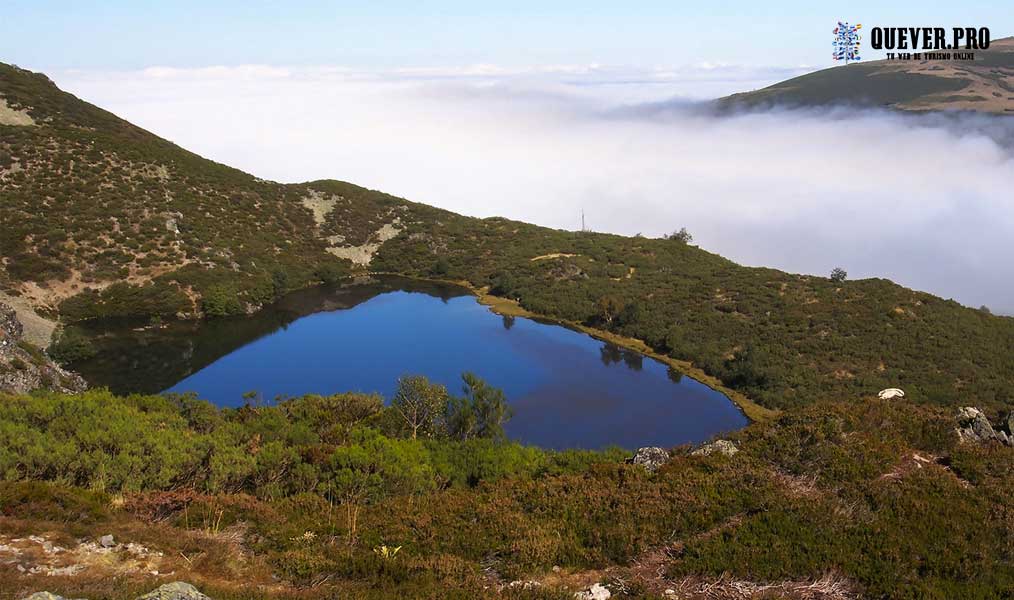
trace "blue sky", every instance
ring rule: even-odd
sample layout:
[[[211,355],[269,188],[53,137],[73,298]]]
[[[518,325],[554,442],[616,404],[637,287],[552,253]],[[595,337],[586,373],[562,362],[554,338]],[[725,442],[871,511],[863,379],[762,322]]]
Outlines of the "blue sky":
[[[838,18],[873,26],[988,26],[996,39],[1012,33],[1014,2],[817,2],[796,0],[774,3],[737,1],[701,2],[644,1],[635,3],[593,1],[482,3],[472,1],[278,2],[252,0],[151,2],[139,0],[81,1],[5,0],[0,23],[0,60],[36,69],[133,69],[156,65],[180,67],[252,64],[293,65],[339,65],[363,68],[492,64],[513,66],[558,64],[683,65],[701,62],[783,66],[830,66],[830,31]]]

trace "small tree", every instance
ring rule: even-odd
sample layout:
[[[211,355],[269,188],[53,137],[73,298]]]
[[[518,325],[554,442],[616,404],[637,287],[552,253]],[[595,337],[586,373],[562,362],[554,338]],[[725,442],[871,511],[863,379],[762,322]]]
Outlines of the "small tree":
[[[407,376],[399,379],[398,387],[392,402],[392,406],[401,416],[411,432],[411,438],[416,439],[420,433],[424,435],[434,435],[440,427],[439,421],[447,404],[448,394],[445,387],[431,382],[424,376]]]
[[[448,275],[450,269],[450,265],[446,258],[440,257],[435,262],[430,271],[430,275],[441,277]]]
[[[259,407],[264,405],[263,395],[258,390],[251,390],[243,393],[242,396],[247,406]]]
[[[238,314],[243,312],[243,307],[236,294],[233,290],[224,286],[212,286],[202,295],[202,305],[205,315],[209,317],[223,317]]]
[[[623,305],[620,300],[612,296],[602,296],[598,302],[598,317],[605,323],[611,323],[616,316],[620,314],[621,310],[623,309]]]
[[[290,284],[290,279],[287,272],[280,268],[277,268],[272,271],[272,289],[274,297],[277,301],[289,288]]]
[[[466,440],[476,436],[477,428],[477,416],[467,398],[455,396],[450,398],[446,406],[445,415],[446,432],[450,437],[460,440]]]
[[[386,497],[395,496],[405,496],[433,490],[435,474],[426,459],[428,455],[422,442],[387,438],[377,431],[367,428],[360,428],[353,432],[351,444],[334,448],[327,465],[326,491],[339,501],[345,512],[346,541],[350,555],[357,543],[360,529],[359,518],[365,507]]]
[[[641,318],[640,307],[636,302],[632,302],[625,305],[616,318],[617,324],[621,327],[633,325],[637,324]]]
[[[358,539],[358,523],[360,513],[364,505],[382,496],[383,480],[375,461],[362,446],[345,446],[337,449],[331,458],[331,465],[333,470],[332,479],[329,486],[334,490],[345,512],[346,542],[350,554]]]
[[[446,421],[448,434],[452,437],[463,440],[479,437],[497,440],[502,440],[505,436],[503,425],[511,417],[512,412],[501,389],[490,386],[483,380],[472,373],[467,372],[462,375],[465,396],[451,398],[447,404]]]
[[[679,230],[667,236],[666,235],[667,239],[680,242],[685,244],[689,244],[693,240],[693,236],[689,233],[685,227],[681,227]]]
[[[847,278],[847,273],[843,268],[837,267],[831,271],[830,278],[832,282],[837,283],[843,283]]]

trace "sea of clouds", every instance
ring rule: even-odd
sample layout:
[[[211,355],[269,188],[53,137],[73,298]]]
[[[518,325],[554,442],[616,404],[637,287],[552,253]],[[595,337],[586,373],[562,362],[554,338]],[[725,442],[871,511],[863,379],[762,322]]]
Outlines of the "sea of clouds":
[[[699,246],[745,264],[823,275],[839,265],[853,278],[884,277],[973,306],[987,305],[996,312],[1014,313],[1014,118],[902,115],[882,110],[771,110],[723,115],[704,109],[698,101],[761,86],[805,72],[808,68],[769,69],[706,64],[674,69],[627,69],[596,65],[510,69],[493,66],[367,72],[341,68],[215,67],[199,69],[156,68],[120,73],[62,72],[53,75],[60,86],[194,152],[269,179],[287,182],[337,178],[473,216],[502,216],[564,229],[579,229],[583,210],[590,229],[656,237],[686,226]]]

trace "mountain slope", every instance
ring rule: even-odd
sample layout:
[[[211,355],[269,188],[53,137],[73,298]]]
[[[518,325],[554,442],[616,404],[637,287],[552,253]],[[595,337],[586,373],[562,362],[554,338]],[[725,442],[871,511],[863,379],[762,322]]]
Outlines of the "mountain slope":
[[[902,386],[917,401],[998,408],[1014,404],[1014,319],[1001,318],[879,279],[840,283],[821,278],[746,267],[679,241],[560,231],[497,218],[472,219],[333,180],[282,186],[201,158],[57,89],[45,76],[0,65],[0,89],[6,110],[0,114],[0,258],[0,293],[20,296],[42,313],[69,322],[102,316],[215,316],[252,311],[289,290],[367,270],[463,281],[515,302],[532,313],[593,327],[609,334],[644,340],[654,350],[691,363],[769,408],[788,408],[831,398],[867,397],[883,387]]]
[[[4,267],[0,284],[31,300],[38,307],[55,312],[66,299],[85,292],[84,300],[67,307],[68,314],[79,317],[141,313],[193,313],[201,310],[200,300],[217,290],[239,298],[240,304],[229,302],[227,308],[238,310],[273,299],[277,294],[318,279],[348,274],[353,264],[340,255],[363,259],[354,249],[369,242],[374,231],[395,220],[394,206],[408,216],[416,205],[375,193],[363,198],[360,188],[330,183],[327,197],[309,186],[289,186],[263,181],[234,169],[201,158],[57,89],[45,76],[0,65],[0,90],[7,112],[0,122],[0,182],[4,188],[0,224],[5,232],[0,244]],[[120,281],[148,287],[143,292],[112,285]],[[322,205],[330,207],[328,220],[320,220]]]
[[[1014,114],[1014,36],[994,41],[988,50],[975,50],[975,61],[950,60],[946,61],[930,61],[884,60],[858,63],[826,69],[787,80],[759,90],[735,94],[718,100],[718,105],[723,108],[745,108],[774,105],[793,106],[819,106],[836,104],[882,106],[911,111],[942,110],[963,110],[1002,114]]]

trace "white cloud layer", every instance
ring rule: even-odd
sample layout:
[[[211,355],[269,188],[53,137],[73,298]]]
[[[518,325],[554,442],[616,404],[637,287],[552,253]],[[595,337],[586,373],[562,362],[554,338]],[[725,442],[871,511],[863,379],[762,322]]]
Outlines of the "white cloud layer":
[[[499,215],[555,227],[577,229],[582,208],[594,230],[657,236],[686,225],[700,246],[743,263],[823,275],[840,265],[854,278],[881,276],[969,304],[1014,313],[1014,161],[1012,120],[910,118],[879,111],[785,111],[717,117],[665,99],[712,97],[765,85],[807,70],[704,65],[673,69],[624,69],[595,65],[514,69],[483,65],[456,69],[409,69],[370,73],[340,68],[292,69],[258,66],[193,69],[154,68],[126,73],[66,72],[55,77],[59,85],[195,152],[263,177],[288,182],[328,178],[342,179],[470,215]]]

